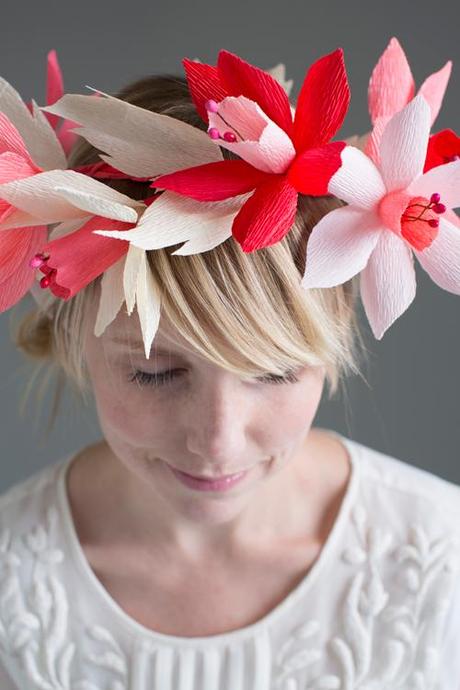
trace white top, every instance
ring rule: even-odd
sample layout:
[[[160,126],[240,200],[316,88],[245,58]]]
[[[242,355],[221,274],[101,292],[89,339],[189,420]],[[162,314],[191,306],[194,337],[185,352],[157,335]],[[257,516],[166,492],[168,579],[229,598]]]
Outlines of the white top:
[[[70,510],[65,480],[67,467],[76,454],[41,470],[0,495],[0,689],[8,690],[460,690],[460,577],[460,486],[337,434],[350,454],[352,474],[335,523],[318,558],[302,580],[282,602],[256,623],[227,633],[203,637],[178,637],[155,632],[132,619],[113,599],[91,569],[78,540]]]

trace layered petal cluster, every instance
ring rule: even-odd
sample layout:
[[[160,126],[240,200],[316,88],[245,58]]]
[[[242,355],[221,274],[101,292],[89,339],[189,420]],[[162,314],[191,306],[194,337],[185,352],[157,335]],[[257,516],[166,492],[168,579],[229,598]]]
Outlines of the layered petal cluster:
[[[253,191],[235,216],[232,226],[232,235],[247,253],[279,242],[291,228],[296,214],[298,194],[327,195],[328,181],[341,165],[340,153],[346,144],[339,142],[329,143],[343,122],[349,104],[349,90],[341,49],[339,49],[315,62],[308,71],[301,88],[294,113],[284,90],[269,74],[225,50],[219,52],[217,67],[183,60],[191,94],[198,112],[208,127],[208,134],[220,146],[239,156],[239,160],[228,160],[193,167],[156,178],[152,185],[157,189],[170,190],[199,201],[214,202]]]
[[[119,221],[135,223],[146,205],[119,193],[85,174],[67,168],[66,152],[55,130],[56,121],[50,121],[32,99],[30,107],[26,105],[17,91],[5,80],[0,77],[0,312],[7,310],[22,298],[29,289],[37,299],[38,290],[32,290],[36,277],[35,265],[31,265],[35,255],[41,252],[48,239],[48,224],[83,221],[95,214]],[[55,52],[51,51],[48,57],[48,77],[47,98],[50,102],[62,92],[62,78]],[[67,119],[59,131],[68,146],[73,142],[66,133],[74,123]]]
[[[329,187],[330,191],[349,205],[330,212],[315,226],[308,240],[305,272],[301,282],[304,288],[330,287],[343,283],[359,273],[361,299],[374,335],[379,340],[391,325],[410,305],[416,294],[416,282],[413,257],[414,253],[423,268],[440,287],[455,294],[460,294],[460,230],[450,219],[449,213],[460,205],[460,160],[447,163],[423,172],[426,156],[432,112],[423,95],[419,95],[389,120],[382,134],[378,158],[379,165],[357,148],[349,146],[342,152],[342,166],[332,178]]]
[[[393,37],[378,61],[372,73],[368,90],[368,103],[373,129],[366,141],[365,151],[377,164],[380,145],[380,140],[386,125],[391,117],[398,112],[414,98],[416,89],[412,72],[405,53],[397,39]],[[430,122],[432,126],[438,115],[452,70],[452,62],[448,61],[441,69],[427,77],[417,92],[422,95],[430,106]]]

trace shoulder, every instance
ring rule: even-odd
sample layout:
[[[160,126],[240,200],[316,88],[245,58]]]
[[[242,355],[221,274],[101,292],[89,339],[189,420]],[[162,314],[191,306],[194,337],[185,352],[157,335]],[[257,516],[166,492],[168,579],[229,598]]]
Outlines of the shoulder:
[[[430,471],[420,468],[412,460],[399,458],[353,440],[350,447],[355,451],[360,476],[362,492],[371,500],[375,500],[379,508],[385,507],[388,511],[398,507],[398,512],[408,520],[419,519],[422,524],[439,520],[460,537],[460,485],[443,478]]]

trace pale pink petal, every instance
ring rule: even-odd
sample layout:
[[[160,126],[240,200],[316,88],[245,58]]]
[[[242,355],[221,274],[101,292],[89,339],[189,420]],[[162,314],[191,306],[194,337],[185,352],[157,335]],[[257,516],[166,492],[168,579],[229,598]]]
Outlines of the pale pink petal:
[[[460,207],[460,159],[452,162],[432,168],[413,182],[409,187],[407,191],[415,196],[423,196],[429,199],[432,193],[437,192],[441,195],[441,202],[448,208],[455,208]]]
[[[208,112],[209,126],[217,129],[220,133],[231,132],[238,138],[234,144],[221,139],[216,142],[221,146],[233,152],[255,167],[265,172],[279,174],[284,173],[296,155],[296,151],[291,140],[284,130],[267,117],[257,103],[243,96],[235,97],[231,96],[223,99],[218,105],[218,112]]]
[[[35,226],[44,224],[44,222],[35,216],[21,210],[11,207],[12,211],[5,216],[6,219],[0,222],[0,231],[18,227],[24,227]]]
[[[370,158],[357,148],[353,146],[346,146],[341,153],[342,165],[332,177],[328,187],[328,191],[348,203],[364,209],[372,209],[386,193],[386,189],[379,171]]]
[[[438,235],[431,245],[422,251],[414,251],[419,262],[435,283],[442,288],[455,294],[460,294],[460,227],[455,225],[442,217],[440,221]]]
[[[217,202],[200,202],[166,190],[151,204],[147,207],[135,228],[123,232],[98,230],[94,233],[130,242],[134,246],[144,249],[157,249],[185,242],[185,244],[173,253],[184,255],[200,253],[207,251],[222,243],[232,235],[232,223],[241,207],[251,194],[246,194]]]
[[[65,94],[59,101],[51,106],[42,107],[42,110],[56,114],[79,123],[84,126],[75,131],[96,147],[106,153],[101,158],[126,174],[138,177],[151,177],[171,173],[184,168],[223,160],[222,152],[204,131],[169,116],[153,112],[110,96],[97,97],[73,94]]]
[[[403,108],[414,96],[415,87],[412,73],[403,49],[396,38],[392,38],[373,71],[369,84],[368,95],[369,110],[373,124],[379,117],[390,117]]]
[[[441,106],[450,76],[452,68],[452,62],[448,61],[440,70],[434,73],[427,78],[419,89],[419,93],[422,94],[429,105],[431,110],[431,124],[433,124],[437,117]]]
[[[5,152],[0,155],[0,184],[12,181],[13,180],[25,178],[35,174],[39,171],[38,170],[29,157],[25,158],[18,154],[13,152]]]
[[[153,278],[151,270],[147,260],[146,252],[144,251],[141,257],[137,279],[136,298],[136,306],[141,326],[141,330],[144,344],[146,359],[149,359],[151,346],[159,325],[161,306],[161,294]]]
[[[360,290],[362,302],[373,333],[376,339],[381,339],[385,332],[392,324],[410,305],[416,295],[416,278],[412,252],[405,242],[390,231],[385,231],[381,236],[372,254],[366,267],[360,275]]]
[[[32,99],[32,113],[23,101],[19,93],[4,79],[0,77],[0,112],[7,116],[21,135],[27,150],[35,164],[42,169],[66,168],[66,158],[58,139],[55,133],[43,113],[37,114],[37,106]]]
[[[10,182],[0,185],[0,197],[16,207],[38,219],[43,223],[51,223],[86,217],[88,213],[87,207],[95,208],[99,204],[105,211],[106,217],[133,222],[137,221],[137,211],[144,207],[143,203],[135,200],[86,175],[81,174],[71,170],[55,170],[43,172],[27,178]],[[65,197],[70,195],[69,190],[75,190],[71,203]],[[9,227],[14,227],[8,218]],[[61,192],[57,189],[61,187],[65,189]],[[79,197],[78,192],[84,193]]]
[[[380,166],[380,150],[382,135],[391,117],[382,117],[375,120],[373,128],[368,137],[363,151],[370,157],[377,166]]]
[[[389,192],[404,189],[416,178],[422,174],[425,162],[430,128],[431,111],[423,96],[417,96],[401,111],[392,117],[385,129],[381,138],[380,159],[382,176]]]
[[[120,310],[125,300],[125,296],[123,286],[123,277],[126,255],[113,264],[103,273],[100,285],[101,285],[100,299],[98,309],[94,330],[94,335],[99,338],[116,317]]]
[[[348,207],[343,207],[330,212],[315,225],[308,239],[306,253],[306,268],[301,282],[302,288],[314,288],[331,287],[344,283],[362,270],[366,264],[378,240],[381,233],[386,231],[381,226],[379,219],[372,212],[365,212]]]
[[[49,235],[48,241],[51,241],[57,239],[77,230],[84,225],[85,225],[88,219],[86,217],[83,219],[79,219],[67,221],[56,224],[50,232]]]

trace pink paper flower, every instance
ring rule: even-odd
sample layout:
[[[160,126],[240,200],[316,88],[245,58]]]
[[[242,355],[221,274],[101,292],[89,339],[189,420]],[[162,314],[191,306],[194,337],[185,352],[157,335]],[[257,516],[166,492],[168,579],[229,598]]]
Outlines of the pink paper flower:
[[[408,308],[415,296],[416,282],[413,253],[424,269],[440,287],[455,294],[460,294],[460,229],[447,219],[448,211],[460,205],[460,160],[440,165],[423,174],[432,113],[423,95],[419,95],[389,120],[381,138],[379,154],[379,167],[359,149],[349,146],[342,153],[342,166],[332,178],[329,185],[330,192],[347,202],[348,206],[330,212],[314,228],[307,242],[306,268],[302,281],[303,288],[331,287],[343,283],[359,273],[361,298],[374,335],[379,340],[393,322]]]
[[[200,165],[157,177],[151,185],[158,189],[172,191],[199,201],[218,201],[253,191],[234,218],[231,232],[246,253],[279,242],[291,228],[296,214],[298,194],[325,195],[330,177],[340,168],[340,155],[345,142],[329,143],[343,122],[349,104],[349,92],[342,51],[339,49],[315,62],[308,71],[300,91],[294,116],[286,92],[272,76],[225,50],[220,51],[217,67],[184,60],[189,87],[198,112],[208,125],[208,134],[220,146],[236,153],[243,160],[227,160]]]
[[[365,148],[365,153],[378,163],[378,155],[380,139],[387,123],[392,116],[398,112],[414,98],[415,92],[415,84],[411,69],[406,56],[398,40],[393,37],[374,68],[369,84],[368,95],[369,112],[373,126],[373,130],[367,140]],[[452,62],[448,61],[440,70],[432,74],[423,82],[418,93],[423,95],[430,107],[431,114],[430,121],[432,126],[439,112],[452,69]]]

